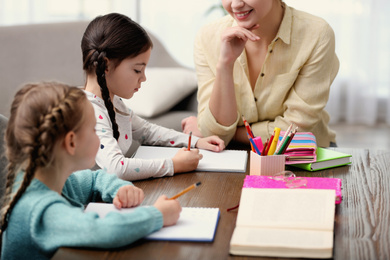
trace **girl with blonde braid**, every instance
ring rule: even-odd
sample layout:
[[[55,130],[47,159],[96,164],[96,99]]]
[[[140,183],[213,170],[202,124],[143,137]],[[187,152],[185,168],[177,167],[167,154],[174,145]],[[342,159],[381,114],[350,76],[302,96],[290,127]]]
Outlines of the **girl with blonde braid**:
[[[130,182],[119,179],[114,175],[100,171],[83,170],[94,166],[96,153],[99,147],[99,139],[95,132],[96,122],[92,105],[87,99],[84,92],[78,88],[55,83],[28,84],[17,92],[11,108],[11,114],[6,131],[6,153],[9,163],[7,168],[6,199],[1,212],[1,259],[50,259],[59,247],[84,247],[115,248],[124,246],[157,230],[164,226],[176,224],[181,210],[179,202],[175,200],[168,200],[165,195],[160,196],[152,207],[139,207],[131,213],[125,214],[112,212],[101,220],[95,212],[84,213],[84,205],[99,198],[106,202],[112,202],[117,208],[138,206],[143,201],[144,195],[142,190],[133,186]]]
[[[97,123],[96,129],[101,143],[96,159],[97,166],[126,180],[136,180],[154,177],[172,176],[176,173],[191,171],[195,170],[202,156],[197,149],[186,150],[184,147],[188,146],[188,135],[150,123],[136,115],[132,110],[126,107],[121,98],[129,99],[141,88],[141,84],[146,80],[145,70],[150,57],[152,46],[151,40],[143,28],[126,16],[117,13],[113,13],[95,18],[87,27],[82,39],[81,45],[83,56],[83,68],[86,74],[85,90],[88,98],[94,106]],[[173,158],[154,160],[150,160],[131,158],[131,147],[134,141],[147,145],[183,147]],[[218,152],[225,148],[224,142],[216,135],[205,138],[192,137],[191,147],[205,149]]]

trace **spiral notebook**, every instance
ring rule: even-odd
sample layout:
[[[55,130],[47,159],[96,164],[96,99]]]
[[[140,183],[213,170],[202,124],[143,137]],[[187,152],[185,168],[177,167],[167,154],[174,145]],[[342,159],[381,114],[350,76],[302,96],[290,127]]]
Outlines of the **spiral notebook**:
[[[220,216],[220,212],[219,208],[186,207],[183,207],[178,222],[172,226],[165,227],[145,237],[146,239],[153,240],[180,241],[203,242],[213,242]],[[117,209],[113,204],[105,203],[89,203],[84,212],[96,212],[100,218],[104,218],[109,212],[131,213],[138,207],[132,208]]]
[[[247,161],[248,155],[247,151],[241,150],[224,150],[220,152],[214,152],[207,150],[199,149],[199,151],[204,157],[200,160],[196,171],[202,171],[225,172],[246,172]],[[174,156],[181,148],[177,147],[146,146],[140,146],[133,157],[133,158],[148,159],[160,159],[173,158]]]

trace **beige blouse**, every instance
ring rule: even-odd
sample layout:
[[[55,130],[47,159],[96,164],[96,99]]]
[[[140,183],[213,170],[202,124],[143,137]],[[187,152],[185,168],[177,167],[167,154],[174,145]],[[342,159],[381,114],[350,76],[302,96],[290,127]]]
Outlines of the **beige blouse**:
[[[292,8],[285,5],[285,13],[277,35],[268,47],[268,53],[253,92],[250,83],[245,50],[236,61],[234,67],[234,81],[236,98],[238,110],[236,122],[229,126],[220,125],[213,116],[208,105],[216,74],[216,66],[219,58],[221,33],[228,27],[236,26],[234,19],[228,15],[215,22],[203,27],[199,32],[195,41],[194,57],[198,81],[198,127],[204,136],[219,135],[228,144],[234,136],[237,126],[243,126],[241,115],[250,123],[255,136],[261,136],[263,140],[270,137],[275,127],[279,127],[284,131],[292,122],[299,126],[299,131],[311,131],[316,137],[318,146],[325,147],[329,146],[330,142],[335,142],[335,132],[328,128],[329,116],[325,109],[329,96],[330,87],[339,69],[339,62],[335,52],[335,37],[332,29],[327,22],[320,18]]]

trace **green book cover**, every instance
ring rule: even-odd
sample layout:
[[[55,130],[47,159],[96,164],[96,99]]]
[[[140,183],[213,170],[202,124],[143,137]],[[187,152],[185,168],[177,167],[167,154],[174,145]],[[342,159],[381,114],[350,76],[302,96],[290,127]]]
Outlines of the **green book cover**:
[[[290,166],[292,166],[296,167],[309,171],[315,171],[330,168],[346,165],[350,164],[351,162],[352,155],[336,151],[329,149],[318,147],[317,148],[316,152],[317,156],[316,161],[311,163],[294,164]]]

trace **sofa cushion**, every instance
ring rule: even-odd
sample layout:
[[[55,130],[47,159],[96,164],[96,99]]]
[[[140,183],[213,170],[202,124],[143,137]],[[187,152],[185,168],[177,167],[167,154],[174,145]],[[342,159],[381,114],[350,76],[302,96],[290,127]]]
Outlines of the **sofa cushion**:
[[[147,79],[141,86],[140,90],[130,99],[123,99],[124,103],[138,115],[144,117],[150,118],[166,112],[172,108],[182,100],[197,89],[196,73],[192,70],[186,68],[176,67],[146,67],[146,75]]]

